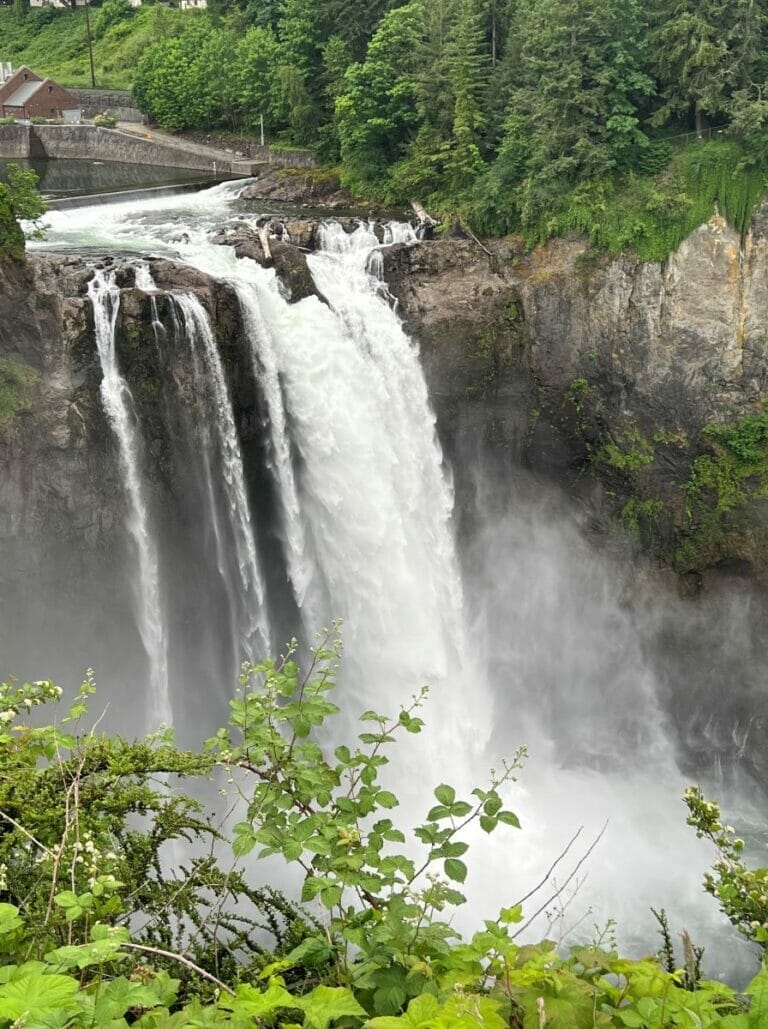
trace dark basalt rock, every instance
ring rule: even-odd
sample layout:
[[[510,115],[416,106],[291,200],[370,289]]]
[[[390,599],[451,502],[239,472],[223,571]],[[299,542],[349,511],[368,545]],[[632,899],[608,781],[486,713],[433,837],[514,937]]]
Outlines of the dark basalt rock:
[[[255,181],[244,188],[240,195],[241,200],[267,200],[310,207],[321,207],[331,209],[350,208],[355,205],[351,194],[341,188],[337,177],[314,171],[301,172],[276,170],[262,173]]]
[[[211,239],[214,243],[233,247],[238,258],[248,257],[264,267],[274,267],[287,298],[292,304],[311,296],[317,297],[325,302],[315,285],[310,271],[307,265],[306,253],[293,244],[284,242],[272,235],[269,241],[270,255],[266,255],[258,232],[250,226],[240,225],[218,233]]]

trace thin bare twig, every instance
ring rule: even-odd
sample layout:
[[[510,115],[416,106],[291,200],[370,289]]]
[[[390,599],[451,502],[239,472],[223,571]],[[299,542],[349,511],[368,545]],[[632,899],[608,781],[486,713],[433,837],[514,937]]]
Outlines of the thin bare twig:
[[[22,833],[32,842],[51,857],[54,857],[54,852],[52,851],[29,832],[26,828],[5,812],[0,809],[0,816]]]
[[[120,945],[126,948],[140,951],[171,959],[187,967],[206,979],[212,982],[231,996],[235,996],[234,991],[223,982],[181,954],[150,946],[125,942]]]
[[[583,825],[576,832],[561,853],[552,863],[544,876],[539,883],[520,899],[516,902],[515,906],[521,906],[544,886],[560,863],[567,855],[573,845],[583,831]]]
[[[591,854],[603,836],[608,826],[607,819],[600,831],[575,866],[565,881],[537,910],[520,928],[516,933],[512,934],[512,939],[516,938],[531,925],[534,920],[548,907],[550,903],[563,893],[563,892],[576,875],[581,867]]]
[[[462,229],[467,233],[486,255],[493,260],[493,255],[481,242],[478,238],[467,225],[462,217],[459,215],[458,219]]]

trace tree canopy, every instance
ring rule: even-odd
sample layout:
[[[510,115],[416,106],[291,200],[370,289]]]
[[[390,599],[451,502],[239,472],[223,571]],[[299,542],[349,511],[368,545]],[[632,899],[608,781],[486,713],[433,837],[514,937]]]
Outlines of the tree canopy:
[[[209,11],[176,12],[157,7],[134,10],[123,0],[105,0],[95,20],[95,57],[98,73],[130,79],[138,102],[163,128],[257,133],[263,120],[269,143],[313,148],[322,164],[336,166],[344,184],[365,200],[401,204],[417,198],[439,217],[457,215],[477,232],[522,234],[529,244],[573,227],[614,248],[630,246],[643,255],[664,256],[668,240],[679,236],[660,225],[660,211],[679,228],[713,201],[695,188],[707,175],[692,172],[682,149],[698,141],[719,140],[730,163],[722,181],[740,197],[744,169],[768,182],[768,0],[398,0],[210,0]],[[0,19],[0,38],[7,56],[34,62],[66,83],[86,57],[79,11],[33,11],[21,22],[8,10]],[[724,159],[701,155],[704,170]]]

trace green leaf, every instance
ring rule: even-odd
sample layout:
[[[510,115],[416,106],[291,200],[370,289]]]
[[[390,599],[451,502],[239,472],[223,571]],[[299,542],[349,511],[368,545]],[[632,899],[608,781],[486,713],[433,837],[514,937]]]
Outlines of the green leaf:
[[[505,924],[514,923],[520,923],[523,919],[522,905],[516,905],[508,908],[502,908],[500,912],[500,921]]]
[[[308,717],[303,714],[298,714],[293,720],[293,729],[297,737],[304,738],[310,734],[311,730],[311,723]]]
[[[438,821],[450,817],[451,813],[450,809],[442,805],[438,805],[432,808],[431,808],[427,815],[428,821]]]
[[[282,848],[283,855],[287,861],[294,861],[299,859],[303,850],[302,845],[298,840],[293,839],[287,841]]]
[[[45,956],[46,963],[59,966],[63,969],[77,968],[82,969],[102,964],[116,959],[122,943],[121,938],[103,938],[77,946],[65,946],[49,952]]]
[[[240,857],[244,856],[251,852],[257,843],[257,837],[250,823],[242,822],[234,826],[234,838],[232,842],[232,849],[235,856]]]
[[[449,879],[462,883],[466,880],[467,872],[467,866],[461,861],[454,858],[449,858],[444,863],[444,867],[445,873]]]
[[[486,832],[491,834],[498,825],[498,818],[485,815],[482,815],[479,820],[481,828]]]
[[[54,902],[59,906],[66,909],[72,907],[79,906],[79,901],[77,895],[71,891],[64,891],[55,895]]]
[[[462,857],[469,849],[468,844],[458,841],[457,841],[444,844],[441,849],[441,855],[445,857]]]
[[[498,812],[497,817],[498,821],[516,828],[521,828],[520,823],[518,818],[512,811],[503,810]]]
[[[74,1012],[82,1005],[77,997],[78,984],[75,979],[59,974],[42,974],[36,970],[15,976],[12,980],[0,987],[0,1019],[7,1019],[13,1022],[25,1016],[27,1020],[43,1015],[48,1012],[64,1009]]]
[[[15,932],[23,927],[23,923],[19,913],[19,909],[12,904],[4,903],[0,903],[0,934],[7,935]]]
[[[100,1026],[105,1025],[112,1021],[120,1018],[133,1008],[153,1008],[158,1006],[158,998],[155,992],[149,987],[137,982],[131,982],[124,977],[120,977],[101,986],[95,1000],[94,1009],[94,1024]]]
[[[502,807],[502,802],[498,795],[494,792],[491,792],[488,796],[483,805],[484,814],[491,816],[497,815]]]
[[[385,809],[391,809],[399,805],[399,801],[395,794],[388,791],[382,790],[376,795],[376,801],[379,806]]]
[[[768,968],[764,967],[750,982],[744,992],[751,997],[751,1002],[749,1015],[750,1019],[750,1027],[760,1027],[768,1024]]]
[[[365,721],[386,722],[387,720],[385,717],[371,710],[368,710],[358,717],[360,721]]]
[[[305,1014],[305,1026],[309,1029],[324,1029],[335,1019],[346,1017],[365,1017],[366,1013],[348,989],[341,987],[330,987],[320,985],[306,996],[294,998],[294,1006],[302,1009]]]
[[[314,899],[318,894],[327,884],[327,880],[313,876],[309,876],[305,880],[302,886],[301,899],[304,903],[308,902]]]
[[[296,1008],[300,1006],[298,998],[294,998],[281,986],[276,983],[270,983],[267,989],[263,992],[248,984],[242,984],[237,987],[235,997],[226,996],[219,1000],[219,1007],[231,1011],[237,1015],[260,1019],[281,1008]]]
[[[320,899],[322,904],[329,910],[339,903],[343,892],[341,886],[333,885],[323,888],[320,892]]]
[[[434,791],[434,795],[441,805],[451,806],[455,800],[456,794],[454,788],[446,784],[440,784]]]
[[[332,956],[332,951],[326,938],[322,937],[307,937],[286,956],[294,965],[300,965],[310,967],[318,967],[326,963]]]
[[[404,1004],[407,998],[406,981],[406,970],[399,964],[376,971],[372,977],[373,982],[376,988],[372,998],[375,1012],[383,1015],[394,1014],[398,1012]]]

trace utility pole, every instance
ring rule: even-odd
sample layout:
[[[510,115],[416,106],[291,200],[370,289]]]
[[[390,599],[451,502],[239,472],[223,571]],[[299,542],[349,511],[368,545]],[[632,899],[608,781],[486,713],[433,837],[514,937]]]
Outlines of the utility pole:
[[[90,4],[89,0],[86,0],[85,5],[87,38],[89,55],[91,84],[92,88],[96,88],[94,65],[92,41],[89,13]]]

